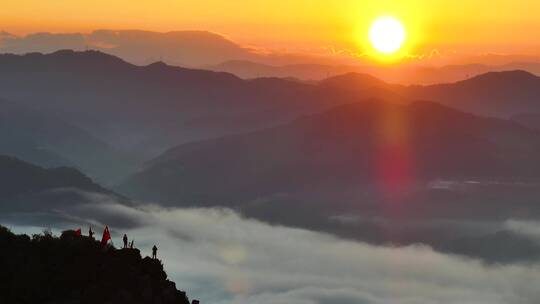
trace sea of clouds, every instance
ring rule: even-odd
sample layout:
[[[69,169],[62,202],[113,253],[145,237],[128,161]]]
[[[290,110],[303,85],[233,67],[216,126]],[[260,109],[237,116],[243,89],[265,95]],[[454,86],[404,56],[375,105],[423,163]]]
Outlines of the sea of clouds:
[[[95,198],[101,203],[89,203],[53,211],[55,218],[65,218],[64,222],[55,221],[53,230],[57,232],[79,223],[85,225],[92,224],[95,231],[109,224],[116,245],[120,246],[121,237],[125,232],[145,256],[155,243],[159,248],[158,254],[169,276],[176,282],[179,289],[185,289],[191,297],[200,299],[204,303],[229,304],[251,303],[264,304],[360,303],[371,304],[395,303],[412,304],[419,303],[458,304],[535,304],[540,302],[540,264],[486,265],[476,260],[439,253],[426,246],[388,247],[370,245],[311,231],[271,225],[243,217],[230,209],[166,209],[153,205],[134,207],[117,204],[100,197]],[[42,217],[41,224],[45,215],[17,214],[0,220],[15,231],[27,233],[41,229],[45,225],[28,226],[36,216]],[[508,221],[506,227],[540,241],[540,224],[535,222]],[[14,224],[14,218],[21,220]]]

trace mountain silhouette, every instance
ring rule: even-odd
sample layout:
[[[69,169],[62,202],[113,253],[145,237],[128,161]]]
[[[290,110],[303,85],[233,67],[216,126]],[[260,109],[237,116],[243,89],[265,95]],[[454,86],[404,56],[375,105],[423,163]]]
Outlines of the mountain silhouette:
[[[135,30],[116,31],[112,30],[99,30],[85,36],[87,42],[97,49],[112,55],[120,57],[130,62],[138,64],[148,64],[154,61],[161,60],[173,65],[196,67],[207,64],[218,63],[231,58],[252,58],[257,57],[251,49],[243,47],[218,34],[205,31],[175,31],[163,33]]]
[[[351,73],[330,78],[319,82],[324,84],[330,81],[336,84],[341,89],[352,91],[363,91],[366,83],[378,84],[379,92],[386,92],[386,96],[375,93],[369,95],[387,99],[388,91],[405,101],[416,100],[426,100],[435,101],[460,110],[483,116],[492,116],[507,119],[519,114],[539,113],[540,106],[536,101],[540,96],[540,77],[524,71],[518,71],[491,72],[483,74],[458,82],[422,86],[418,85],[405,86],[389,84],[379,81],[368,75],[356,73]]]
[[[406,104],[416,98],[432,100],[481,115],[494,115],[507,118],[517,114],[538,113],[540,109],[532,100],[539,95],[538,76],[519,71],[485,74],[459,83],[429,86],[406,86],[391,85],[365,74],[347,74],[312,83],[305,83],[276,78],[264,78],[244,80],[230,74],[174,67],[161,62],[145,66],[135,66],[113,56],[94,51],[79,52],[61,51],[52,54],[0,55],[0,83],[1,97],[39,118],[35,122],[11,121],[5,130],[16,128],[15,137],[26,133],[28,138],[24,143],[7,145],[14,149],[3,152],[43,165],[64,165],[75,166],[99,181],[109,184],[126,176],[144,159],[151,159],[166,150],[180,144],[259,130],[289,122],[301,116],[319,113],[337,105],[359,102],[372,97]]]
[[[171,64],[187,66],[197,66],[207,64],[215,64],[233,58],[257,58],[250,49],[244,48],[217,34],[205,31],[177,31],[162,33],[138,30],[97,30],[89,33],[36,33],[25,36],[6,35],[0,37],[0,51],[4,53],[24,54],[34,52],[49,53],[65,49],[70,49],[78,51],[83,51],[89,48],[102,51],[112,55],[118,56],[127,61],[137,64],[147,64],[159,60],[165,60]]]
[[[385,87],[389,85],[385,82],[368,74],[352,73],[346,73],[348,74],[337,75],[339,76],[330,77],[320,81],[319,85],[327,87],[331,87],[337,89],[341,89],[348,90],[352,89],[361,91],[364,90],[379,87]]]
[[[408,105],[398,105],[375,100],[339,106],[319,114],[310,115],[281,126],[240,135],[236,135],[182,145],[170,150],[147,164],[146,168],[133,176],[118,189],[133,198],[155,200],[174,205],[223,205],[236,207],[265,198],[279,200],[280,195],[299,196],[298,201],[311,202],[320,201],[324,208],[347,208],[351,206],[339,206],[338,201],[380,200],[382,194],[377,183],[404,184],[406,189],[400,190],[413,201],[418,198],[413,188],[423,195],[422,201],[429,201],[427,193],[433,190],[429,184],[438,181],[488,181],[537,183],[540,179],[539,169],[540,133],[508,121],[471,115],[431,102],[415,102]],[[447,210],[450,206],[424,206],[411,205],[408,213],[414,214],[416,207],[426,209],[421,212],[451,215],[463,212],[463,206],[456,205],[455,210]],[[482,207],[478,206],[468,210],[471,216],[482,213]],[[520,209],[515,206],[500,207],[497,212]],[[478,188],[493,188],[487,184]],[[370,192],[374,197],[364,197]]]
[[[492,72],[480,75],[467,80],[449,84],[444,84],[429,86],[412,86],[405,89],[403,93],[412,98],[417,98],[437,101],[456,108],[475,114],[509,118],[517,114],[530,113],[538,113],[540,110],[540,105],[537,101],[540,97],[540,77],[524,71],[507,71],[505,72]]]
[[[30,237],[26,235],[16,235],[0,225],[0,246],[4,249],[0,254],[0,282],[0,302],[5,303],[135,303],[190,304],[185,292],[177,290],[175,283],[169,281],[160,261],[148,257],[142,258],[139,249],[117,250],[111,247],[105,250],[98,242],[90,238],[76,235],[74,231],[64,231],[60,237],[55,237],[47,233]]]
[[[492,235],[466,236],[460,226],[456,229],[451,223],[498,222],[510,218],[532,220],[540,215],[536,199],[540,194],[540,132],[519,125],[511,121],[472,115],[433,102],[419,101],[408,104],[393,104],[374,99],[335,107],[321,113],[305,116],[287,124],[258,131],[181,145],[148,162],[144,168],[115,189],[131,198],[156,202],[168,206],[197,207],[231,207],[247,216],[274,224],[309,229],[380,244],[428,244],[442,251],[482,258],[490,262],[506,262],[534,258],[537,253],[527,251],[531,242],[511,234],[516,251],[506,259],[490,251],[498,246],[482,248],[469,244],[475,240],[493,239]]]
[[[0,86],[3,98],[23,105],[35,111],[61,117],[65,122],[78,127],[101,139],[117,148],[133,151],[144,156],[152,156],[176,144],[233,133],[257,129],[293,119],[301,114],[312,113],[340,102],[351,101],[357,98],[349,93],[340,93],[332,89],[274,78],[251,80],[242,80],[230,74],[188,69],[157,63],[142,67],[129,64],[116,57],[93,51],[82,52],[60,51],[49,55],[33,54],[23,55],[0,55]]]
[[[265,64],[257,62],[245,60],[229,60],[216,65],[210,65],[201,67],[210,70],[231,73],[239,77],[248,79],[264,77],[294,78],[306,81],[318,81],[332,76],[345,74],[353,72],[361,72],[365,67],[361,66],[343,65],[330,65],[326,64],[306,63],[280,65],[280,66]]]
[[[65,167],[46,169],[21,161],[15,158],[4,156],[0,156],[0,178],[4,186],[0,191],[1,197],[7,197],[27,193],[42,191],[48,189],[64,187],[75,187],[84,190],[99,192],[108,192],[107,190],[95,183],[90,179],[74,169]]]
[[[447,66],[436,67],[406,64],[394,66],[381,66],[355,57],[356,66],[343,58],[315,57],[303,54],[272,52],[262,54],[257,49],[240,45],[219,34],[206,31],[187,31],[155,32],[140,30],[108,30],[104,29],[85,33],[51,33],[43,32],[20,36],[0,31],[0,52],[7,53],[24,54],[34,52],[49,53],[65,49],[80,51],[92,49],[116,56],[134,64],[145,65],[157,61],[163,61],[169,64],[231,73],[243,78],[275,77],[286,78],[296,78],[304,80],[321,80],[328,77],[353,72],[369,74],[393,83],[408,84],[428,84],[455,82],[488,72],[515,70],[524,70],[538,75],[540,71],[539,58],[534,56],[506,55],[487,54],[456,61],[446,59]]]
[[[11,155],[44,167],[57,167],[62,166],[77,167],[101,182],[110,183],[115,181],[132,171],[136,161],[127,154],[117,150],[80,128],[65,122],[60,116],[40,111],[35,111],[18,103],[0,100],[0,136],[2,140],[0,144],[0,154]]]
[[[31,164],[9,156],[0,156],[0,182],[3,186],[0,190],[0,210],[5,214],[20,211],[29,211],[36,212],[53,210],[59,206],[72,206],[79,204],[87,203],[89,199],[84,196],[88,193],[101,195],[104,197],[110,197],[127,204],[128,200],[101,186],[74,168],[65,167],[51,168],[47,169]]]
[[[335,89],[352,91],[356,91],[359,96],[366,94],[366,87],[377,88],[377,91],[370,91],[368,96],[381,98],[387,100],[409,102],[413,100],[428,100],[435,101],[460,110],[483,116],[493,116],[507,119],[520,114],[535,114],[540,111],[540,107],[536,101],[540,95],[540,77],[524,71],[518,71],[491,72],[479,75],[460,82],[421,86],[417,85],[406,86],[390,84],[366,74],[356,73],[350,73],[328,78],[317,83],[322,86],[329,85]]]
[[[366,63],[362,65],[316,64],[301,63],[281,65],[271,65],[245,60],[230,60],[217,65],[203,67],[210,70],[231,73],[243,78],[274,77],[286,78],[290,77],[306,81],[319,81],[329,77],[351,73],[368,74],[381,79],[387,82],[405,85],[423,84],[428,85],[461,81],[472,77],[490,72],[521,70],[540,75],[540,62],[505,62],[501,64],[455,64],[438,67],[434,67],[411,65],[388,66],[370,65]]]
[[[3,99],[1,133],[6,140],[0,151],[36,163],[39,167],[9,158],[3,176],[7,186],[0,198],[1,216],[56,211],[66,207],[95,203],[89,193],[106,202],[123,198],[95,183],[76,169],[43,167],[74,166],[98,181],[111,181],[135,168],[134,162],[147,158],[153,159],[116,189],[130,197],[175,206],[230,206],[246,215],[270,222],[381,242],[438,244],[429,233],[403,229],[392,220],[391,228],[361,221],[366,218],[408,220],[501,220],[509,217],[529,219],[538,216],[540,211],[535,202],[539,194],[539,131],[512,121],[481,116],[512,117],[540,112],[534,100],[538,93],[538,77],[521,71],[486,74],[456,83],[428,86],[403,86],[389,84],[365,74],[346,74],[311,83],[277,78],[241,79],[231,74],[175,67],[159,61],[146,66],[135,66],[116,57],[95,51],[60,51],[52,54],[0,55],[0,90]],[[416,98],[427,98],[447,105],[425,101],[410,102]],[[113,221],[109,214],[98,214],[106,219]],[[474,247],[463,252],[475,252]]]

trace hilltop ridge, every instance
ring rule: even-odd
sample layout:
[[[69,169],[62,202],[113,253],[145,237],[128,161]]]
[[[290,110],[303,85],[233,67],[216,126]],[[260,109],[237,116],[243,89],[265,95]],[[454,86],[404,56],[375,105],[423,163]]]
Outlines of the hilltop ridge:
[[[139,250],[135,249],[118,250],[112,247],[104,248],[96,241],[87,237],[79,236],[73,231],[65,231],[59,238],[47,233],[30,237],[26,235],[15,235],[4,227],[0,226],[0,264],[0,282],[0,303],[130,303],[190,304],[185,292],[177,290],[175,283],[168,280],[161,261],[148,257],[142,258]]]

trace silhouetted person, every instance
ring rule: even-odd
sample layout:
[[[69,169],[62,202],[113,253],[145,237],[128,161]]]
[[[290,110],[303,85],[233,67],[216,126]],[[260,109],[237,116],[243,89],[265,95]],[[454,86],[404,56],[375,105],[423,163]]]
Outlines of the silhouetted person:
[[[128,248],[128,238],[126,234],[124,234],[123,239],[124,247],[122,248]]]
[[[89,238],[94,239],[94,232],[93,232],[91,227],[89,227],[89,233],[88,231]]]
[[[134,247],[134,241],[133,239],[130,243],[129,247],[131,248],[129,249],[133,249]]]
[[[152,258],[155,259],[157,258],[157,251],[158,249],[155,244],[152,249]]]

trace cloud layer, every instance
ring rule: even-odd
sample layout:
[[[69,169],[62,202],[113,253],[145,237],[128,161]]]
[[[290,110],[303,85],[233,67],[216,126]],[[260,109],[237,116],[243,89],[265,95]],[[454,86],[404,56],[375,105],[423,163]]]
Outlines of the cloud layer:
[[[305,230],[274,226],[243,218],[233,211],[224,209],[164,209],[154,206],[149,206],[139,209],[108,203],[76,206],[64,212],[73,219],[80,218],[99,226],[104,221],[121,218],[126,225],[111,227],[117,243],[124,232],[135,239],[135,245],[147,255],[152,244],[158,244],[159,254],[169,275],[192,296],[200,299],[205,303],[239,304],[244,303],[270,304],[353,303],[379,304],[386,303],[438,303],[442,304],[461,303],[488,304],[519,303],[527,304],[537,303],[540,298],[540,265],[524,265],[488,266],[474,260],[437,253],[427,246],[411,246],[398,248],[373,246],[358,242],[342,240],[328,235]],[[518,222],[508,222],[509,226],[522,231],[523,224]],[[525,227],[530,230],[533,224],[529,223]]]

